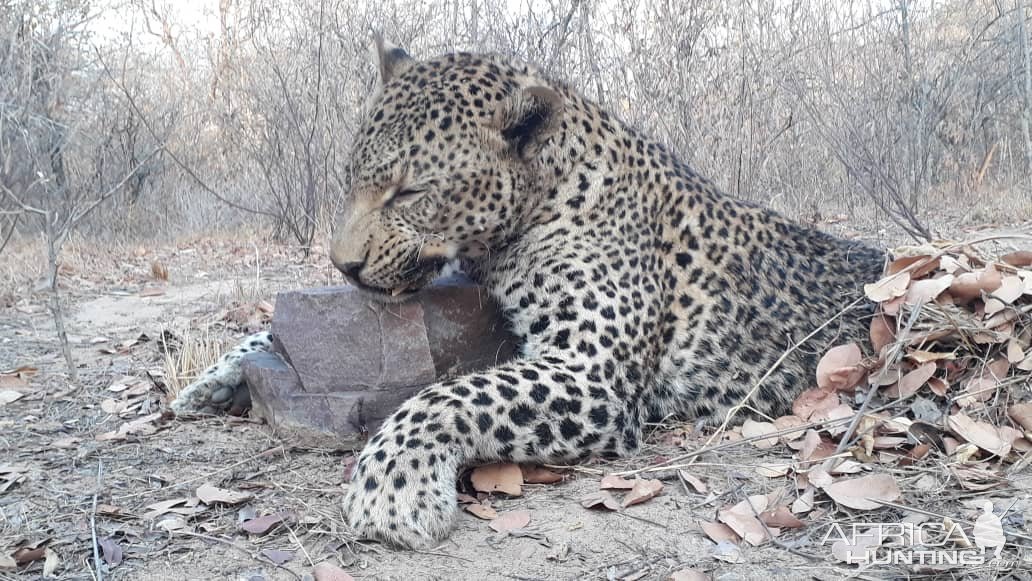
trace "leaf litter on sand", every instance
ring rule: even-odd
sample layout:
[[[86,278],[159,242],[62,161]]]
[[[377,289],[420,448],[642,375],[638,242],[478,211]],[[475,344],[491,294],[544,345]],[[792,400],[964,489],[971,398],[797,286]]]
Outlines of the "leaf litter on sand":
[[[869,344],[846,343],[829,348],[820,360],[816,375],[793,403],[791,415],[762,420],[747,419],[740,432],[754,446],[777,456],[785,449],[792,457],[765,458],[755,471],[766,478],[795,477],[800,494],[787,505],[765,507],[766,498],[758,494],[718,511],[718,523],[703,523],[703,530],[716,542],[729,542],[728,529],[752,545],[765,542],[783,530],[808,525],[805,516],[830,518],[835,511],[877,511],[889,504],[900,503],[928,488],[911,487],[921,476],[965,490],[993,490],[1005,485],[1007,472],[1028,467],[1032,440],[1032,402],[1028,391],[1014,387],[1029,384],[1032,354],[1032,260],[1008,262],[977,255],[971,246],[944,245],[890,261],[883,278],[864,287],[869,299],[878,304],[870,328]],[[780,433],[779,439],[764,438],[769,433]],[[787,436],[784,430],[799,430]]]

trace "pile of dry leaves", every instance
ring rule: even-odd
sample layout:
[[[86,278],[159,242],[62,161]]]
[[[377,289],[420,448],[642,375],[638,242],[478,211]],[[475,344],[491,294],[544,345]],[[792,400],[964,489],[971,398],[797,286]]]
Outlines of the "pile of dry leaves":
[[[863,512],[892,507],[917,522],[937,519],[938,513],[907,505],[904,483],[919,493],[952,489],[971,492],[1004,491],[1010,478],[1032,462],[1032,373],[1032,252],[1015,252],[993,259],[981,255],[972,244],[897,249],[882,279],[865,286],[866,298],[879,305],[870,327],[869,345],[846,344],[833,347],[820,359],[814,387],[803,392],[793,404],[793,414],[764,421],[751,420],[723,435],[728,441],[712,446],[711,450],[747,442],[781,458],[754,468],[763,478],[792,478],[794,493],[777,492],[753,496],[717,511],[716,522],[702,523],[703,531],[716,542],[762,544],[775,540],[784,528],[800,528],[823,520],[853,519]],[[874,552],[885,539],[870,539],[859,553]],[[851,554],[832,552],[842,560],[856,559],[858,546]],[[1029,538],[1012,529],[1010,539],[1024,543]],[[683,456],[651,470],[671,469]],[[960,518],[978,513],[967,509]]]

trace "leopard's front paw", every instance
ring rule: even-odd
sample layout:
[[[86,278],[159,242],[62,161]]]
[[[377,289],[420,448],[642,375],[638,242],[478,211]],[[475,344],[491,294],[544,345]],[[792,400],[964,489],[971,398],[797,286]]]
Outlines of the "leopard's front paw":
[[[177,414],[191,413],[196,414],[214,414],[225,411],[241,413],[250,406],[250,394],[243,379],[242,360],[247,354],[268,351],[272,343],[272,333],[262,332],[247,337],[238,345],[226,353],[214,364],[205,370],[197,380],[184,388],[168,406]]]
[[[377,445],[372,443],[363,451],[344,501],[344,511],[348,524],[364,538],[382,541],[389,544],[409,548],[427,548],[446,537],[452,527],[457,508],[455,481],[459,464],[454,455],[446,452],[397,446],[392,442],[386,446],[382,441]]]
[[[169,405],[170,409],[177,414],[216,414],[232,408],[236,408],[243,404],[249,407],[249,393],[247,387],[239,378],[211,377],[206,376],[185,387]]]

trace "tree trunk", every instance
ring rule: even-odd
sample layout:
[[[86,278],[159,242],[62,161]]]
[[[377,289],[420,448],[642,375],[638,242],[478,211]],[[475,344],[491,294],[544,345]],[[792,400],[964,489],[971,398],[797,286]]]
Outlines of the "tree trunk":
[[[62,235],[55,230],[54,222],[56,218],[51,210],[44,215],[48,264],[49,308],[54,319],[56,331],[61,349],[68,368],[69,379],[72,384],[78,384],[77,367],[71,349],[66,330],[64,313],[58,286],[58,261],[61,242],[58,238]]]
[[[1024,104],[1023,113],[1021,117],[1021,128],[1026,152],[1027,172],[1032,176],[1032,135],[1030,135],[1030,126],[1032,114],[1032,65],[1028,43],[1028,36],[1026,28],[1026,18],[1024,0],[1016,0],[1016,8],[1018,43],[1021,61],[1021,70],[1023,81],[1023,88],[1022,92]]]

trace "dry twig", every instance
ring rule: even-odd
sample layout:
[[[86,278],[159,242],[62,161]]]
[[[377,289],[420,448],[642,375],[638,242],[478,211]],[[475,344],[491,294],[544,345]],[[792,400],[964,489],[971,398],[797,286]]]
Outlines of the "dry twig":
[[[103,581],[103,568],[100,554],[100,550],[96,526],[96,521],[98,501],[98,496],[102,486],[103,470],[103,464],[102,460],[98,460],[96,488],[92,497],[92,506],[90,518],[91,537],[96,579],[98,581]]]

